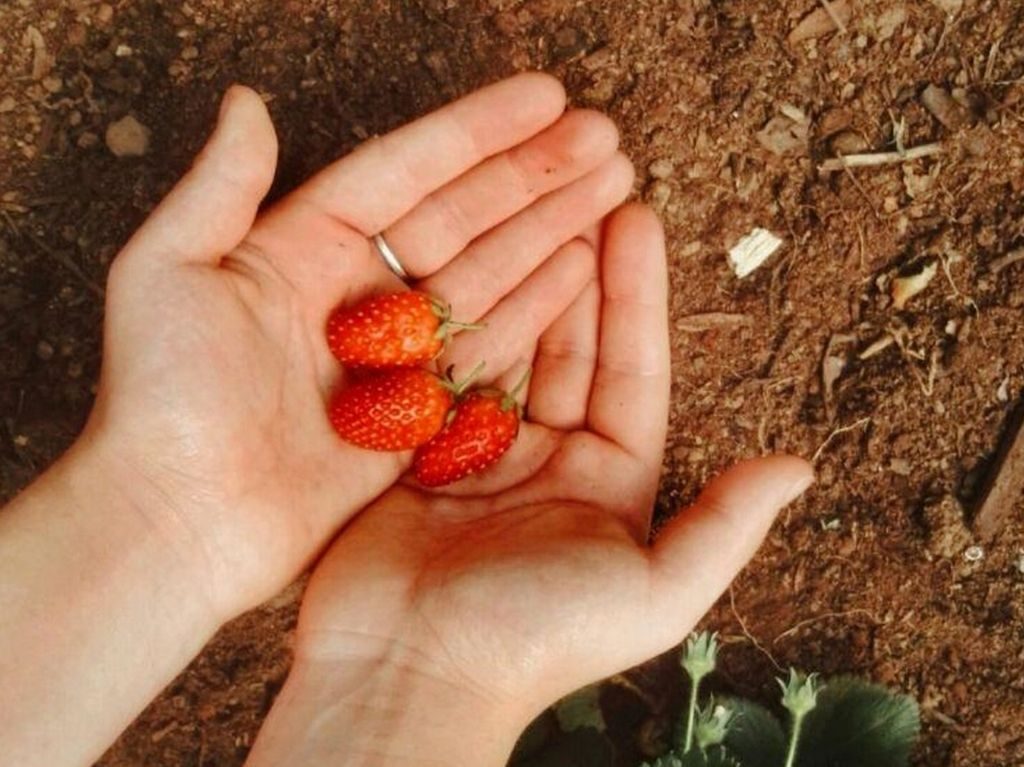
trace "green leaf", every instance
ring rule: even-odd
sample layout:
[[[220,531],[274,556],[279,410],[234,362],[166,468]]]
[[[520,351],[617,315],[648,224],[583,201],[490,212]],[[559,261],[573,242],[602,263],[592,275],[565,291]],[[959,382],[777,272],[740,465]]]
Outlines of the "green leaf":
[[[516,765],[525,759],[539,753],[559,730],[556,725],[555,718],[552,712],[549,708],[531,722],[523,733],[519,737],[509,760],[509,765]]]
[[[606,729],[606,723],[600,705],[600,696],[601,684],[597,683],[581,689],[564,698],[554,705],[554,709],[561,731],[568,733],[584,728],[591,728],[603,733]]]
[[[797,767],[905,767],[920,730],[920,718],[917,704],[911,697],[895,693],[883,687],[855,677],[845,676],[832,679],[819,694],[816,708],[807,714],[798,750]]]
[[[557,738],[538,754],[516,763],[516,767],[613,767],[615,759],[615,751],[611,742],[602,734],[591,728],[585,728]]]
[[[784,764],[787,744],[786,736],[780,723],[767,709],[753,702],[737,698],[724,698],[718,702],[731,710],[734,714],[724,741],[725,748],[745,767],[779,767]]]
[[[703,756],[703,762],[696,762],[692,767],[740,767],[740,762],[736,761],[730,753],[721,747],[714,747],[702,753],[699,749],[692,750],[691,754]],[[684,762],[684,767],[690,767],[690,766]]]
[[[740,767],[740,763],[731,757],[724,749],[716,747],[705,751],[695,748],[682,755],[677,751],[672,751],[650,763],[646,763],[641,767]]]

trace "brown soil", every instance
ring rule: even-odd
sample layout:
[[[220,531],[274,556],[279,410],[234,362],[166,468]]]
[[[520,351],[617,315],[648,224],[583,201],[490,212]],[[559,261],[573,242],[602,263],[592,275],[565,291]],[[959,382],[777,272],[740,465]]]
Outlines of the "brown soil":
[[[771,701],[775,665],[865,674],[911,693],[923,703],[924,732],[917,760],[920,765],[1024,765],[1024,539],[1020,507],[976,563],[965,560],[971,515],[1024,386],[1024,264],[993,270],[996,260],[1024,245],[1024,25],[1024,7],[1012,0],[854,0],[847,30],[791,45],[786,36],[819,0],[469,0],[252,0],[120,0],[7,0],[0,9],[0,493],[9,498],[71,442],[88,411],[99,361],[100,293],[109,259],[200,147],[222,90],[234,80],[254,85],[269,98],[283,147],[278,192],[351,146],[485,82],[524,68],[542,68],[563,77],[575,102],[611,112],[640,171],[638,192],[662,209],[672,243],[675,390],[661,507],[664,513],[688,501],[712,474],[740,457],[778,449],[817,457],[820,483],[775,529],[761,555],[707,621],[726,638],[722,687]],[[239,765],[286,672],[298,588],[228,627],[102,759],[101,765]],[[618,687],[619,707],[646,735],[638,740],[620,724],[621,764],[632,764],[677,703],[665,663],[631,674],[651,700],[640,706]],[[940,158],[822,175],[816,167],[836,149],[892,150],[899,120],[908,148],[940,140],[948,151]],[[724,252],[757,225],[784,238],[785,248],[745,281],[732,276]],[[117,160],[104,145],[106,126],[129,113],[153,131],[148,155]],[[930,261],[940,268],[928,288],[898,312],[889,297],[889,281]],[[938,120],[920,100],[929,83],[944,88],[964,105]],[[692,314],[741,313],[740,321],[697,332]],[[865,361],[858,355],[886,333],[898,341]],[[824,359],[840,375],[825,387]]]

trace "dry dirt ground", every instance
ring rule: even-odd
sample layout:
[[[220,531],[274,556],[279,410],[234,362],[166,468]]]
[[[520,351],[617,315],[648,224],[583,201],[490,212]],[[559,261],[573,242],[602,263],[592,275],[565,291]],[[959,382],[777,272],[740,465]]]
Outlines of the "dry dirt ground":
[[[88,410],[98,368],[102,289],[106,268],[119,246],[181,172],[206,134],[222,90],[234,80],[251,84],[267,96],[283,149],[277,193],[353,145],[486,82],[520,69],[541,68],[564,78],[574,103],[608,110],[618,121],[639,171],[637,193],[662,210],[670,238],[675,385],[661,513],[685,503],[711,475],[740,457],[777,449],[816,457],[818,488],[776,526],[764,550],[706,622],[725,635],[722,687],[771,701],[776,665],[869,675],[919,698],[924,724],[918,765],[1024,765],[1024,510],[1020,503],[976,562],[968,526],[1001,444],[1012,436],[1013,414],[1024,386],[1024,263],[1011,263],[1024,245],[1024,9],[1017,0],[830,0],[845,29],[826,23],[801,42],[788,36],[821,0],[251,0],[3,0],[0,23],[0,495],[10,497],[72,441]],[[288,668],[288,640],[299,588],[228,627],[100,761],[101,765],[239,765]],[[662,663],[631,672],[643,697],[620,686],[611,692],[622,765],[633,765],[679,704]],[[726,264],[726,250],[756,225],[774,231],[786,244],[766,265],[741,282]],[[818,166],[837,152],[892,151],[898,142],[907,149],[940,141],[944,153],[922,160],[824,174]],[[107,126],[129,114],[152,131],[148,152],[138,159],[117,159],[105,144]],[[892,280],[935,266],[935,278],[900,310],[891,299]]]

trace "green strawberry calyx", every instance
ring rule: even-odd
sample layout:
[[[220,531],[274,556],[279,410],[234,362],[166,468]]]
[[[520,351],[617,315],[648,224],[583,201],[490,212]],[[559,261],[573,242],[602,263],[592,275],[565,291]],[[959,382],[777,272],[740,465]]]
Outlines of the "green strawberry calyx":
[[[528,382],[532,373],[532,368],[529,368],[511,390],[507,391],[494,387],[478,389],[471,392],[475,395],[492,398],[500,400],[499,408],[504,414],[514,409],[518,418],[523,417],[523,409],[518,400],[519,395]]]
[[[433,297],[428,297],[430,302],[431,310],[440,323],[434,334],[435,338],[442,341],[446,346],[451,337],[462,330],[480,330],[485,328],[487,324],[479,323],[465,323],[451,319],[451,307],[449,303]]]

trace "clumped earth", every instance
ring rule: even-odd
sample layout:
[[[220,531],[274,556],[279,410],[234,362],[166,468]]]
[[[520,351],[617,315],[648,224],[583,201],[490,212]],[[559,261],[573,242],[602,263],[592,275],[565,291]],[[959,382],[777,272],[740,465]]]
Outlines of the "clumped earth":
[[[1024,379],[1024,264],[1014,262],[1024,244],[1024,7],[1012,0],[830,0],[844,30],[836,30],[819,0],[404,0],[173,0],[7,0],[0,9],[0,494],[11,497],[72,441],[88,410],[97,377],[104,275],[119,246],[181,173],[205,137],[227,84],[245,81],[266,96],[280,135],[283,154],[276,195],[359,142],[489,81],[521,69],[542,68],[564,78],[574,103],[606,110],[616,118],[639,172],[637,193],[662,211],[670,239],[675,387],[659,514],[680,508],[717,471],[744,456],[783,449],[816,459],[818,486],[777,524],[761,554],[706,621],[723,634],[721,687],[771,703],[778,666],[863,674],[915,695],[922,703],[924,731],[916,759],[919,765],[1022,765],[1024,759],[1024,512],[1019,503],[992,541],[975,541],[969,525],[1001,445],[1011,438]],[[300,587],[227,627],[102,759],[100,765],[240,765],[286,673]],[[669,728],[680,704],[670,660],[662,659],[630,673],[606,691],[622,765],[635,765]],[[766,264],[741,282],[732,273],[724,254],[756,226],[775,232],[786,244]],[[941,143],[942,155],[825,174],[818,166],[840,153],[892,151]],[[934,267],[935,277],[899,310],[891,298],[892,282]]]

